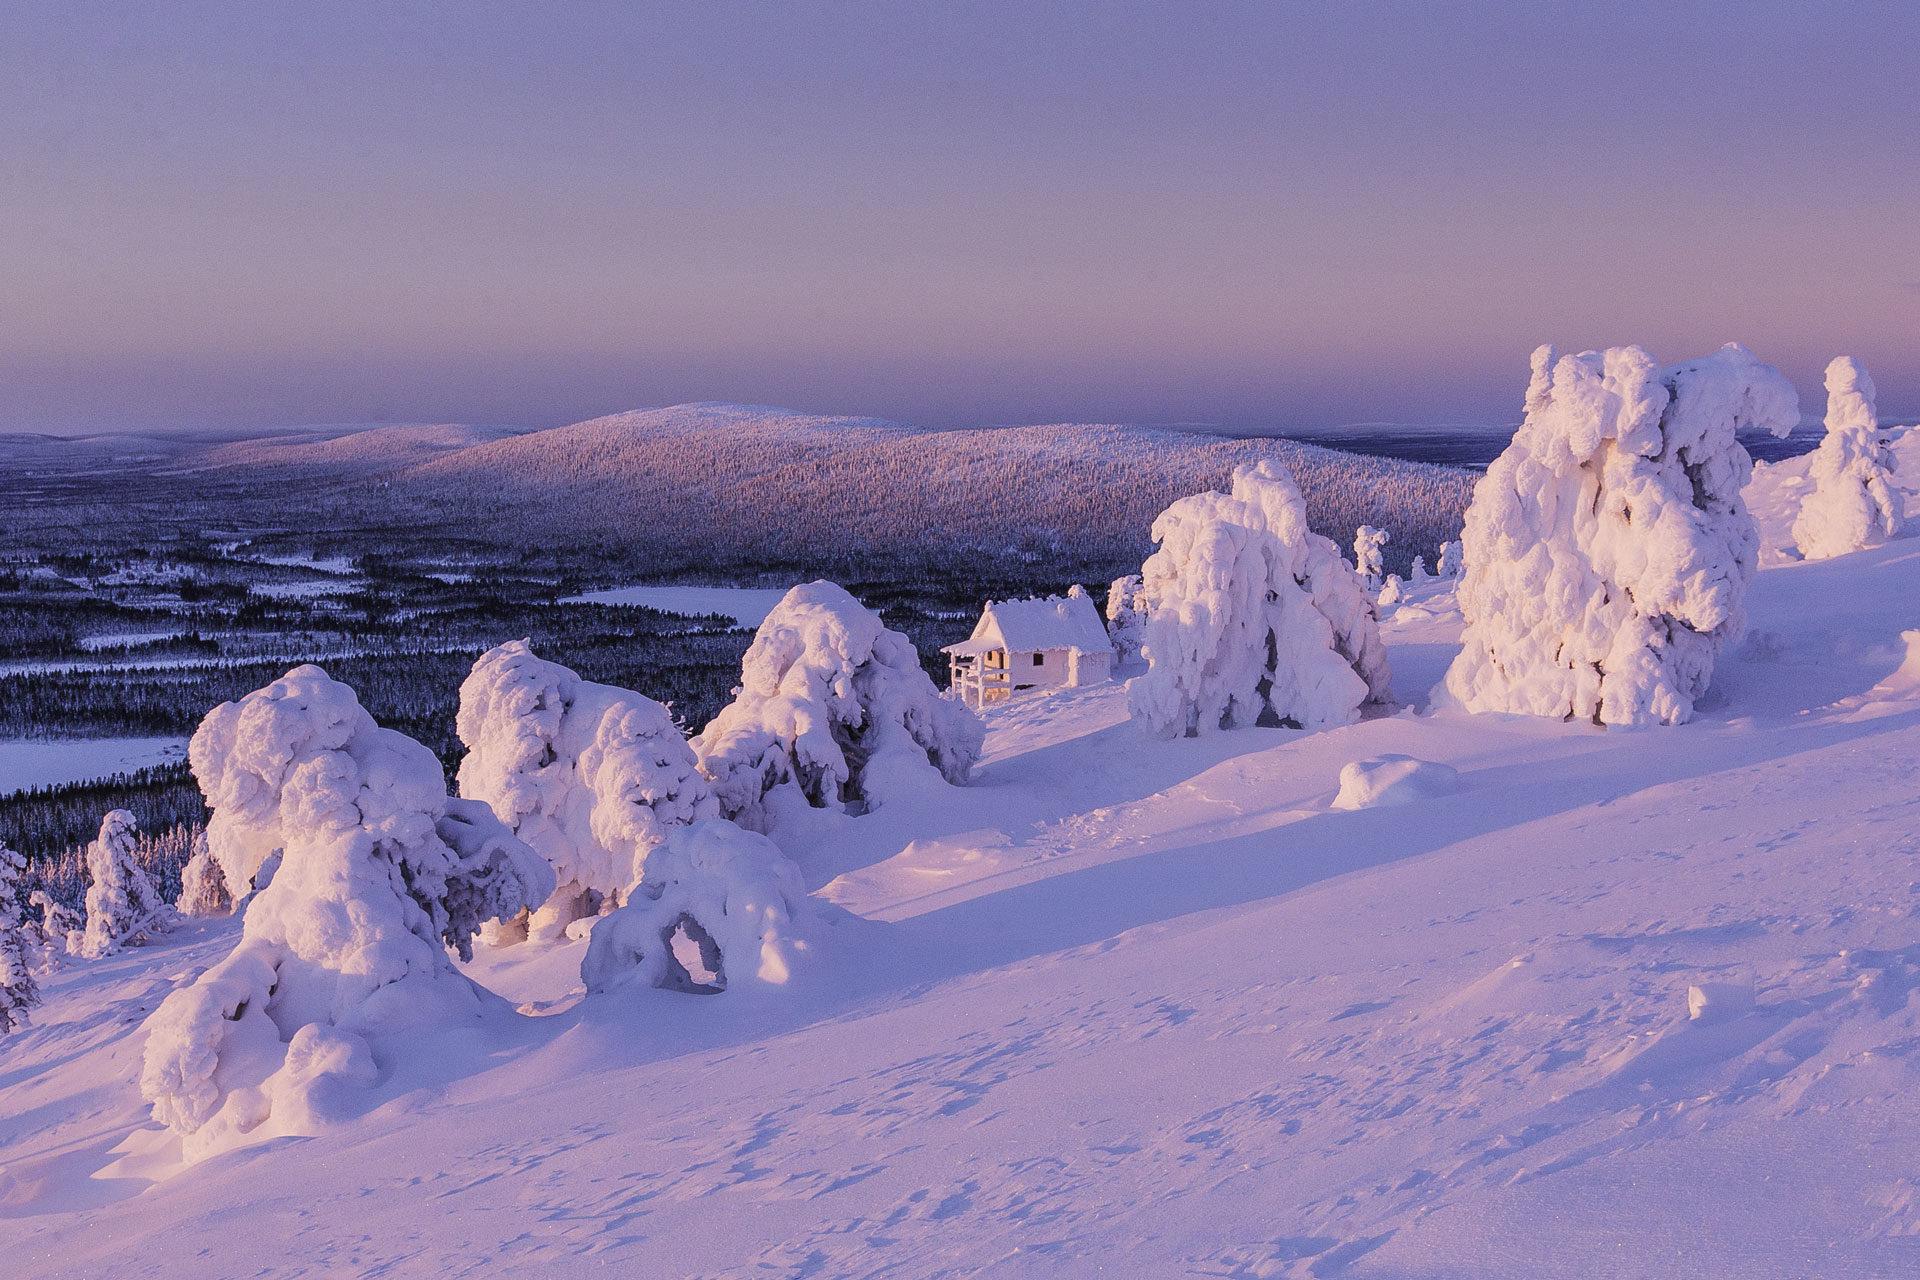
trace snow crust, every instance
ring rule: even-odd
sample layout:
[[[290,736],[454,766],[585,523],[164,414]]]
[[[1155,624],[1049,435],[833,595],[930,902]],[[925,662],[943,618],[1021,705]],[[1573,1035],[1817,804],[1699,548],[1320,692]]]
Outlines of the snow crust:
[[[448,948],[467,956],[480,922],[514,915],[552,895],[553,871],[480,801],[448,799],[439,762],[418,742],[375,724],[349,688],[304,665],[262,689],[211,711],[193,738],[191,756],[210,808],[209,842],[230,883],[246,883],[272,854],[278,869],[247,905],[240,939],[230,955],[164,1001],[149,1020],[140,1086],[156,1120],[180,1134],[189,1160],[274,1132],[304,1132],[340,1113],[342,1088],[372,1083],[378,1071],[371,1040],[482,1013],[483,993],[453,967]]]
[[[586,681],[565,666],[537,657],[524,640],[502,644],[479,658],[461,688],[456,732],[469,751],[458,769],[460,795],[487,803],[518,837],[549,861],[558,883],[552,897],[533,914],[532,936],[551,939],[572,921],[598,913],[602,899],[621,900],[640,879],[645,859],[673,827],[719,815],[719,805],[668,708],[636,692]]]
[[[1147,611],[1142,647],[1150,669],[1127,684],[1133,714],[1160,736],[1184,736],[1263,723],[1318,729],[1354,722],[1364,704],[1386,700],[1392,684],[1372,602],[1360,577],[1342,558],[1333,542],[1309,531],[1299,490],[1284,467],[1270,460],[1234,471],[1231,494],[1203,493],[1178,500],[1155,521],[1152,532],[1159,549],[1143,565],[1141,594]]]
[[[834,583],[819,581],[794,587],[761,625],[743,660],[742,683],[733,700],[691,741],[725,816],[755,830],[776,833],[781,820],[811,808],[859,814],[944,782],[964,785],[979,754],[985,731],[980,719],[965,704],[941,696],[923,669],[912,643]]]
[[[1903,495],[1891,483],[1895,464],[1887,436],[1878,429],[1874,384],[1861,362],[1845,356],[1834,359],[1825,370],[1828,404],[1825,422],[1827,432],[1808,467],[1813,490],[1805,496],[1793,526],[1793,539],[1805,559],[1825,559],[1859,550],[1900,533],[1904,515]]]
[[[1751,426],[1783,435],[1798,421],[1797,394],[1784,376],[1735,343],[1712,355],[1664,370],[1639,346],[1559,357],[1549,345],[1535,351],[1524,421],[1511,444],[1478,484],[1462,537],[1467,570],[1457,591],[1467,630],[1435,701],[1471,711],[1521,713],[1623,726],[1686,722],[1710,683],[1715,657],[1745,633],[1744,596],[1758,566],[1758,534],[1740,494],[1752,467],[1734,432]]]

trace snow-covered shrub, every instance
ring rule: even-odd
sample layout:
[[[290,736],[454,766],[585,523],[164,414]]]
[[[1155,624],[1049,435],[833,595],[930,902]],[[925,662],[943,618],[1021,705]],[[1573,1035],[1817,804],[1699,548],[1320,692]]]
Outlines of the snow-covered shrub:
[[[534,914],[530,931],[535,938],[551,936],[575,920],[597,913],[604,899],[620,900],[639,879],[646,855],[676,826],[719,815],[719,806],[693,752],[665,706],[632,691],[585,681],[568,668],[533,655],[526,641],[513,641],[483,654],[462,686],[456,731],[469,750],[458,771],[461,795],[486,802],[528,844],[552,864],[559,884],[552,898]]]
[[[1462,575],[1464,564],[1464,545],[1459,539],[1442,543],[1438,564],[1438,575],[1444,579],[1457,579]]]
[[[1757,567],[1757,530],[1739,494],[1752,469],[1735,431],[1752,426],[1784,435],[1798,420],[1797,397],[1789,381],[1736,343],[1711,356],[1663,370],[1642,348],[1628,347],[1557,358],[1551,346],[1535,351],[1524,421],[1509,447],[1479,481],[1463,534],[1467,570],[1457,593],[1466,623],[1460,652],[1434,697],[1469,710],[1534,714],[1620,725],[1684,722],[1708,686],[1716,654],[1745,630],[1744,595]]]
[[[1396,574],[1388,574],[1377,597],[1377,605],[1383,608],[1400,604],[1404,594],[1405,582]]]
[[[36,969],[43,973],[58,967],[60,957],[80,954],[85,935],[85,922],[81,915],[40,889],[32,892],[29,899],[30,906],[39,909],[43,915],[35,927],[41,954]]]
[[[1417,584],[1430,581],[1436,576],[1429,572],[1424,556],[1414,556],[1409,576],[1410,581]]]
[[[1138,657],[1145,620],[1141,575],[1131,574],[1114,580],[1109,590],[1106,612],[1109,635],[1114,645],[1117,662],[1129,662]]]
[[[1353,546],[1356,570],[1370,586],[1380,580],[1383,570],[1384,547],[1390,540],[1390,534],[1387,530],[1365,525],[1357,528]]]
[[[232,909],[233,903],[223,872],[214,859],[205,832],[200,830],[194,837],[192,854],[181,870],[181,890],[175,905],[180,914],[191,917],[208,917],[228,914]]]
[[[227,958],[166,999],[150,1019],[141,1087],[158,1120],[184,1135],[189,1158],[209,1154],[274,1119],[273,1132],[297,1132],[323,1118],[337,1083],[369,1083],[375,1071],[370,1040],[438,1019],[478,1015],[483,993],[453,967],[448,948],[470,956],[471,938],[483,920],[512,915],[551,896],[553,872],[480,802],[447,798],[440,762],[417,741],[376,725],[349,688],[304,665],[267,687],[210,711],[191,743],[191,761],[213,812],[208,837],[231,883],[248,881],[270,857],[278,856],[278,870],[247,906],[240,942]]]
[[[624,906],[594,923],[581,975],[590,991],[603,991],[627,981],[687,991],[713,990],[750,984],[781,985],[789,979],[797,956],[806,950],[815,916],[798,869],[769,838],[717,818],[674,829],[647,857],[644,877]],[[705,973],[697,976],[685,961],[695,955]]]
[[[87,849],[87,864],[91,882],[86,895],[86,924],[80,954],[87,958],[100,958],[116,952],[124,944],[166,928],[173,916],[134,855],[139,832],[134,815],[122,809],[105,814],[96,840]]]
[[[1815,488],[1804,498],[1793,526],[1793,538],[1802,555],[1809,560],[1843,555],[1899,533],[1903,523],[1903,497],[1891,482],[1894,461],[1887,436],[1878,429],[1874,385],[1863,365],[1851,357],[1837,357],[1827,367],[1825,381],[1828,397],[1825,438],[1811,460],[1808,474]]]
[[[1234,471],[1232,494],[1204,493],[1178,500],[1154,522],[1153,535],[1160,548],[1143,565],[1143,594],[1148,607],[1143,646],[1150,670],[1128,683],[1129,701],[1134,715],[1164,737],[1265,723],[1320,728],[1353,722],[1363,704],[1389,696],[1390,678],[1372,598],[1331,541],[1309,531],[1298,489],[1282,465],[1265,461]]]
[[[40,998],[34,975],[33,939],[29,937],[19,893],[19,882],[26,869],[25,858],[0,842],[0,1035],[25,1026],[31,1009],[38,1005]]]
[[[862,813],[927,782],[965,783],[982,746],[985,726],[965,704],[941,696],[920,664],[914,646],[836,584],[818,581],[794,587],[764,620],[743,660],[742,683],[734,698],[692,742],[726,816],[758,831],[772,830],[784,813],[804,807]]]

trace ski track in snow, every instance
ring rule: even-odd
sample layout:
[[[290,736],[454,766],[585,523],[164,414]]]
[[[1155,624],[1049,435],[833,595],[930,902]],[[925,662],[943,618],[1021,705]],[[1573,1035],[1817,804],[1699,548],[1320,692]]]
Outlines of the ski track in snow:
[[[89,1178],[147,1118],[135,1090],[144,1015],[233,944],[235,923],[195,924],[151,947],[59,972],[31,1029],[0,1043],[0,1239],[16,1275],[639,1275],[729,1277],[1189,1276],[1276,1277],[1894,1276],[1920,1274],[1920,1079],[1920,785],[1920,671],[1906,671],[1900,632],[1920,622],[1920,543],[1763,572],[1749,599],[1755,636],[1722,666],[1694,724],[1628,733],[1524,718],[1396,713],[1317,735],[1263,729],[1158,743],[1127,721],[1119,685],[1039,697],[990,712],[987,752],[972,786],[821,826],[792,849],[815,890],[860,914],[787,991],[700,998],[649,990],[578,999],[579,944],[482,952],[473,974],[534,1013],[431,1035],[384,1070],[363,1116],[309,1139],[281,1139],[212,1159],[159,1183]],[[1390,751],[1455,766],[1462,791],[1396,808],[1330,811],[1341,765]],[[1419,701],[1459,628],[1439,583],[1420,588],[1385,628],[1402,700]],[[1752,1010],[1688,1020],[1689,986],[1752,985]]]

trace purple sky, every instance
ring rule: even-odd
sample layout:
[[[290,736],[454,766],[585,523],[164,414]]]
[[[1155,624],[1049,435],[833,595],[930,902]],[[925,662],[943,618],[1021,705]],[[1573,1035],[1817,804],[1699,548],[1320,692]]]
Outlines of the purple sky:
[[[1531,347],[1639,343],[1671,363],[1737,338],[1790,373],[1815,414],[1825,360],[1844,351],[1868,363],[1888,416],[1920,411],[1920,5],[1727,3],[941,4],[31,4],[0,1],[0,430],[373,420],[557,423],[636,406],[719,398],[946,424],[1074,419],[1312,426],[1357,421],[1509,421],[1517,417]]]

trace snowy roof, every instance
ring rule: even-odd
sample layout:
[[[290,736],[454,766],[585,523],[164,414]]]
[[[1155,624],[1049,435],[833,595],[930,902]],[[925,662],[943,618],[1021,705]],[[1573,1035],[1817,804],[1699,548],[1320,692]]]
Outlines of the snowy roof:
[[[1112,652],[1112,643],[1090,597],[1080,590],[1065,597],[988,602],[971,639],[1018,652],[1073,648],[1085,653]]]

